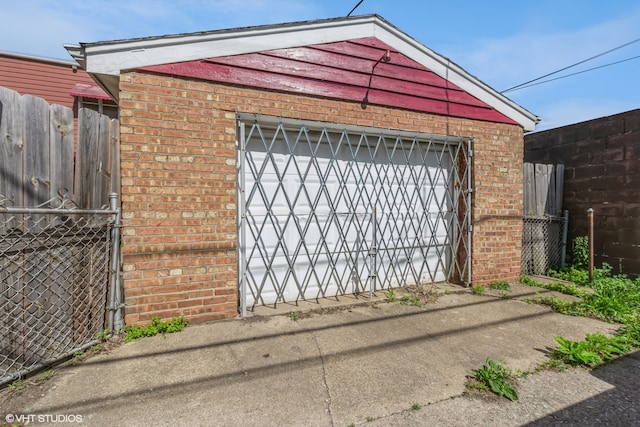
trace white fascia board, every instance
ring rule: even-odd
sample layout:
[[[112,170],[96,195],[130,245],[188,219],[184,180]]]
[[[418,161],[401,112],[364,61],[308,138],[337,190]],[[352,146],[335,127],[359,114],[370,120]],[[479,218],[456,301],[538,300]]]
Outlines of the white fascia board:
[[[82,45],[88,73],[94,73],[119,75],[120,71],[147,66],[188,61],[214,57],[234,55],[314,44],[320,44],[371,36],[377,19],[374,15],[362,19],[321,21],[294,25],[285,25],[251,28],[247,30],[225,31],[127,40],[113,42],[86,44]]]
[[[72,57],[81,67],[86,68],[85,65],[85,58],[83,54],[82,49],[80,45],[75,45],[65,44],[63,46]]]
[[[376,15],[358,17],[256,27],[208,32],[84,44],[80,46],[65,46],[69,52],[95,79],[100,78],[99,84],[117,100],[117,89],[115,85],[121,71],[147,66],[196,60],[213,57],[234,55],[293,47],[334,42],[367,37],[375,37],[428,68],[441,77],[451,82],[521,125],[525,131],[534,131],[539,118],[476,78],[448,59],[436,53]]]
[[[540,119],[536,116],[481,81],[448,59],[436,53],[419,42],[393,27],[380,23],[382,31],[376,32],[375,36],[380,40],[388,44],[410,58],[423,65],[444,79],[449,81],[480,100],[493,107],[498,111],[521,125],[525,131],[533,131]]]

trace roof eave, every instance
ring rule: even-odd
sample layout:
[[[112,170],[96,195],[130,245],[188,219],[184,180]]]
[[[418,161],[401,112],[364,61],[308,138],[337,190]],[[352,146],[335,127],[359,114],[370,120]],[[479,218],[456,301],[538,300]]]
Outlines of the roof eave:
[[[0,56],[3,56],[15,58],[28,60],[48,63],[73,67],[80,65],[73,61],[65,60],[54,58],[35,55],[6,51],[0,51]]]
[[[435,73],[493,107],[498,111],[520,124],[525,131],[533,131],[540,118],[489,86],[449,59],[435,52],[408,35],[390,25],[389,34],[393,40],[385,38],[385,33],[378,33],[377,37],[428,68]]]
[[[327,43],[374,36],[425,66],[440,76],[493,107],[522,126],[525,131],[534,131],[539,118],[482,82],[448,59],[436,53],[401,31],[378,15],[364,15],[352,17],[300,22],[278,25],[271,25],[205,32],[92,43],[83,43],[79,46],[65,46],[73,58],[83,66],[99,85],[117,100],[119,90],[118,85],[120,72],[147,66],[196,60],[213,57],[233,55],[308,45]]]
[[[278,25],[270,25],[196,33],[160,36],[103,42],[89,43],[81,43],[81,53],[72,47],[73,51],[69,51],[72,56],[80,53],[84,56],[89,72],[118,75],[121,70],[128,70],[146,66],[162,64],[169,62],[182,62],[211,57],[233,55],[312,44],[329,43],[354,38],[370,36],[374,25],[382,20],[376,15],[367,15],[361,17],[321,20]]]

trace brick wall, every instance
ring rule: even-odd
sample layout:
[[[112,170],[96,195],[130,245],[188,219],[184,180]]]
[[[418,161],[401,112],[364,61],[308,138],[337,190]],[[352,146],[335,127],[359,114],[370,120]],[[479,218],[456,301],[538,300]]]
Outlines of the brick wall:
[[[519,274],[522,221],[522,130],[517,126],[443,117],[373,106],[362,109],[361,104],[227,86],[205,82],[136,72],[122,74],[120,87],[123,229],[123,247],[126,323],[146,322],[154,314],[164,319],[181,314],[194,322],[235,316],[237,312],[235,121],[237,111],[305,120],[336,122],[352,125],[399,129],[411,131],[475,137],[474,155],[475,177],[473,283],[480,284],[498,280],[516,280]]]
[[[518,281],[521,271],[521,261],[524,202],[523,161],[523,131],[521,127],[484,124],[473,129],[474,143],[474,171],[473,252],[472,262],[473,270],[473,285],[487,284],[499,280]]]
[[[635,276],[640,275],[640,200],[637,195],[640,184],[640,109],[546,131],[530,134],[525,137],[525,157],[528,162],[565,163],[565,179],[563,208],[569,210],[569,240],[588,234],[588,221],[586,212],[588,208],[594,208],[594,242],[596,266],[606,262],[613,266],[615,271]]]

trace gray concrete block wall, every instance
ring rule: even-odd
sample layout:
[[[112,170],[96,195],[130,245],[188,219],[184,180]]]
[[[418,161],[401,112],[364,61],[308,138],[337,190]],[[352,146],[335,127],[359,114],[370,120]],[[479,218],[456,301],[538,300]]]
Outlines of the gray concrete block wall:
[[[595,261],[599,267],[604,261],[613,266],[614,271],[636,276],[640,276],[640,109],[563,127],[525,135],[525,162],[538,163],[563,163],[565,167],[565,181],[563,207],[570,211],[569,239],[588,234],[587,208],[593,208],[595,212]]]

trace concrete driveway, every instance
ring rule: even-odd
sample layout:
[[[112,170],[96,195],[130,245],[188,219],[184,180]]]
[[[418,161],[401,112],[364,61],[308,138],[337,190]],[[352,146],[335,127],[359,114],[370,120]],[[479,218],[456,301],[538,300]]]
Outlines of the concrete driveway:
[[[158,426],[168,425],[267,426],[344,426],[368,423],[375,425],[424,425],[429,409],[455,404],[469,398],[450,399],[463,394],[468,375],[490,358],[502,361],[512,369],[529,370],[546,361],[545,351],[555,346],[554,335],[576,340],[584,339],[586,333],[615,331],[615,326],[591,319],[565,316],[551,312],[547,307],[524,302],[543,290],[515,284],[507,299],[494,291],[493,295],[475,295],[470,292],[453,293],[439,296],[436,301],[418,307],[382,302],[331,310],[327,313],[308,313],[294,322],[288,315],[262,316],[189,326],[183,332],[138,340],[94,356],[83,362],[58,368],[52,378],[36,388],[38,395],[22,402],[18,395],[4,402],[0,415],[33,414],[80,415],[82,422],[68,425],[112,426],[117,425]],[[495,425],[518,425],[549,415],[558,409],[550,406],[547,413],[533,414],[527,419],[506,420]],[[410,411],[415,403],[424,409]],[[505,400],[501,405],[519,405]],[[446,424],[446,416],[436,424]]]

